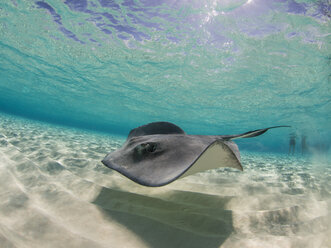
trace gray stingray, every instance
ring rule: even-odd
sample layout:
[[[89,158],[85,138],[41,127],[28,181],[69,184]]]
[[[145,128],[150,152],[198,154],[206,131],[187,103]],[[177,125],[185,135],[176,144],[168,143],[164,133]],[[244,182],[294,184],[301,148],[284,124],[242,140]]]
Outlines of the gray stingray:
[[[136,128],[131,130],[125,143],[121,148],[108,154],[101,162],[108,167],[117,171],[137,183],[142,185],[154,187],[166,185],[180,178],[193,174],[207,170],[222,167],[229,167],[243,170],[240,160],[240,155],[238,147],[232,140],[239,138],[246,138],[258,136],[266,132],[268,129],[289,126],[278,126],[255,130],[236,135],[187,135],[180,127],[168,122],[154,122]]]

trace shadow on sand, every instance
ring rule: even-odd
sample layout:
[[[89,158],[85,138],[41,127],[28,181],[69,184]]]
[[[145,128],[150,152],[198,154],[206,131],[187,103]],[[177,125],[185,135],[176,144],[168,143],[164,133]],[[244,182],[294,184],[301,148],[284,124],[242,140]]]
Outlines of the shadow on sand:
[[[188,247],[192,248],[196,247],[215,248],[221,245],[233,231],[231,211],[223,209],[225,205],[232,197],[223,197],[192,192],[174,190],[151,197],[144,195],[131,193],[107,188],[103,188],[93,203],[100,207],[106,218],[111,221],[115,221],[125,226],[137,235],[150,247],[156,248],[181,247]]]

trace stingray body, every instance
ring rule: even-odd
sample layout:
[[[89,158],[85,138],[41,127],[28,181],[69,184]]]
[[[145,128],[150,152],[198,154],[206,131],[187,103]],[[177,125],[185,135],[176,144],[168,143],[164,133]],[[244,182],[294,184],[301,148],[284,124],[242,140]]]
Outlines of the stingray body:
[[[238,147],[232,140],[238,138],[246,138],[258,136],[270,129],[285,126],[279,126],[256,130],[236,135],[188,135],[179,127],[174,124],[167,122],[155,122],[135,128],[131,130],[125,143],[121,148],[108,154],[101,162],[108,167],[117,171],[137,183],[142,185],[154,187],[166,185],[180,178],[206,170],[223,167],[231,167],[236,169],[243,170],[240,160],[240,155]]]

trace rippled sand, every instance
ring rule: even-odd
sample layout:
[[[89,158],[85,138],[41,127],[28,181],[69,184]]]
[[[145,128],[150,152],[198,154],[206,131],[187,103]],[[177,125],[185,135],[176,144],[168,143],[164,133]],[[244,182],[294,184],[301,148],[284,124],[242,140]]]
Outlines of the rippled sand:
[[[202,173],[179,180],[167,186],[158,188],[147,188],[136,184],[103,166],[100,161],[104,155],[120,146],[124,140],[119,138],[59,127],[51,126],[4,115],[0,115],[0,247],[107,247],[115,248],[130,247],[134,248],[145,247],[165,248],[174,247],[234,248],[239,247],[265,248],[272,247],[330,247],[331,241],[330,215],[331,197],[331,167],[327,160],[323,162],[312,159],[297,159],[267,154],[243,153],[242,158],[244,173],[226,168]]]

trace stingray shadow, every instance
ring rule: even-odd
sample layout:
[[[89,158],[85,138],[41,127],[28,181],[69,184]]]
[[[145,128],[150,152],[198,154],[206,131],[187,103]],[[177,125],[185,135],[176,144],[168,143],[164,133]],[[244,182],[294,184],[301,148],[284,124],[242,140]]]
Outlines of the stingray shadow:
[[[123,225],[140,237],[149,247],[158,248],[179,247],[183,248],[188,247],[192,248],[196,247],[215,248],[220,246],[230,235],[233,231],[232,220],[232,212],[224,209],[225,204],[232,198],[192,192],[174,190],[157,195],[149,196],[138,194],[107,188],[103,188],[93,202],[101,209],[106,219],[107,218],[111,221],[115,221]]]

